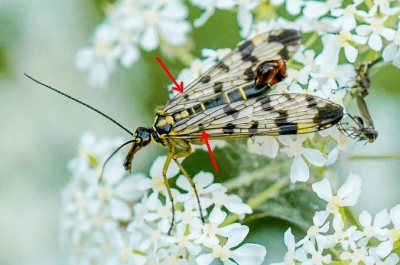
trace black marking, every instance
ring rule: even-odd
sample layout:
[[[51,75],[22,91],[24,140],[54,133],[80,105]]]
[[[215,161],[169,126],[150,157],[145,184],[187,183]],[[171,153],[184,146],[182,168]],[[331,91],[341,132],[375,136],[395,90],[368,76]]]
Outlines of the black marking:
[[[229,105],[228,105],[224,107],[223,110],[225,114],[230,115],[234,114],[234,113],[238,112],[237,110],[233,108]]]
[[[160,115],[159,115],[155,123],[155,128],[158,134],[162,135],[165,134],[169,134],[172,129],[172,124],[170,124],[166,122],[165,123],[163,126],[157,126],[157,123],[158,125],[160,121],[162,121],[166,119],[166,116]]]
[[[271,105],[271,101],[270,97],[266,96],[268,97],[262,97],[257,99],[257,101],[260,101],[261,103],[262,110],[267,111],[275,110],[274,109],[273,105],[272,107]]]
[[[253,65],[258,61],[257,57],[253,56],[252,53],[256,46],[254,44],[251,40],[247,40],[249,41],[246,41],[242,44],[238,46],[238,49],[242,57],[242,60],[245,61],[249,61],[253,63]]]
[[[281,110],[277,112],[279,113],[279,115],[274,121],[277,126],[279,127],[281,136],[282,135],[291,134],[296,134],[298,130],[298,126],[296,123],[290,122],[287,121],[288,114],[287,111]]]
[[[203,131],[205,128],[204,124],[200,123],[199,125],[198,123],[198,127],[200,131]]]
[[[308,108],[313,109],[317,106],[317,103],[314,97],[307,97],[306,99],[308,103]]]
[[[226,71],[224,72],[229,72],[230,69],[228,65],[227,65],[221,61],[217,63],[216,67],[219,68],[223,69]]]
[[[223,82],[216,82],[214,85],[214,92],[216,93],[220,93],[222,90],[223,86]]]
[[[314,118],[313,117],[313,122],[321,126],[318,127],[323,129],[325,125],[331,124],[331,127],[334,123],[335,124],[341,120],[343,116],[343,108],[336,104],[331,104],[333,103],[329,104],[325,105],[327,106],[317,108],[318,112]]]
[[[258,121],[254,121],[250,128],[249,129],[249,133],[253,135],[257,132],[258,132],[258,127],[259,123]]]
[[[280,33],[274,35],[270,34],[268,38],[268,42],[275,42],[280,43],[282,44],[284,48],[278,53],[282,58],[282,59],[286,60],[290,59],[289,52],[287,48],[287,47],[292,46],[297,46],[299,42],[300,36],[299,32],[297,30],[289,29],[287,30],[283,30],[278,32]]]
[[[229,134],[233,134],[234,133],[234,129],[237,127],[233,124],[230,123],[226,125],[223,129],[223,133]]]
[[[209,75],[204,75],[206,76],[203,76],[200,80],[201,83],[208,83],[211,79]]]
[[[185,100],[189,100],[189,94],[185,94],[185,93],[182,95]]]
[[[246,81],[253,81],[255,78],[254,72],[251,67],[249,68],[248,68],[244,71],[243,75],[245,76],[244,79]]]

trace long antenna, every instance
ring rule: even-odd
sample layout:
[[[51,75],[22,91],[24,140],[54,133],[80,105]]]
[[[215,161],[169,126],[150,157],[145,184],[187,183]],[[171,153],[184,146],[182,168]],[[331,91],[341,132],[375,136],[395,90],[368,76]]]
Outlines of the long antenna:
[[[106,165],[109,161],[120,149],[126,145],[136,141],[136,139],[132,139],[134,140],[130,140],[124,143],[120,146],[107,158],[103,164],[100,176],[98,180],[98,183],[101,183],[102,181],[102,180],[104,173],[105,167]]]
[[[54,91],[76,102],[96,112],[114,123],[127,132],[131,135],[133,135],[133,133],[128,130],[128,129],[112,118],[98,110],[91,106],[85,103],[66,94],[37,80],[25,73],[24,74],[25,76],[37,83]]]

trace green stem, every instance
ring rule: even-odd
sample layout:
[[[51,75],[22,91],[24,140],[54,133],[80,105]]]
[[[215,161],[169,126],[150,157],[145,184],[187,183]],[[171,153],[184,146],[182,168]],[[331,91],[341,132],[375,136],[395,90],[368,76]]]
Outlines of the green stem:
[[[332,247],[333,248],[329,248],[329,249],[332,253],[334,255],[338,258],[336,259],[340,259],[340,255],[341,255],[339,251],[338,251]]]
[[[282,178],[276,182],[271,186],[253,198],[249,199],[248,204],[252,209],[254,209],[269,199],[273,197],[277,194],[278,194],[280,190],[284,187],[288,185],[289,181],[288,177],[283,177],[285,178]]]
[[[348,157],[348,158],[353,160],[360,159],[400,159],[400,154],[394,154],[390,155],[391,154],[387,155],[353,155]]]
[[[318,39],[319,37],[317,33],[313,33],[311,37],[307,40],[305,44],[304,43],[305,49],[306,49],[313,45]]]
[[[190,51],[186,49],[182,47],[183,48],[180,48],[176,49],[176,56],[181,63],[185,65],[189,66],[191,63],[195,58],[195,56],[189,52]]]
[[[362,227],[357,218],[354,214],[352,210],[348,207],[346,207],[344,208],[344,212],[346,216],[346,217],[351,224],[356,226],[358,230],[362,231],[363,230]]]
[[[236,178],[227,181],[222,184],[230,190],[235,189],[241,187],[250,185],[252,183],[257,180],[266,178],[265,177],[265,176],[273,172],[279,172],[283,169],[287,167],[287,164],[283,163],[277,163],[279,164],[269,165],[269,166],[262,169],[260,169],[250,173],[242,173]]]
[[[248,201],[247,203],[253,210],[259,206],[259,205],[278,194],[280,190],[288,184],[288,178],[282,178],[276,182],[271,186],[265,190],[264,191]],[[238,216],[234,214],[230,215],[229,215],[221,225],[221,227],[225,226],[234,222],[238,220]]]
[[[391,26],[392,22],[395,20],[397,20],[400,15],[400,11],[392,15],[386,20],[384,24],[386,25],[384,26]]]

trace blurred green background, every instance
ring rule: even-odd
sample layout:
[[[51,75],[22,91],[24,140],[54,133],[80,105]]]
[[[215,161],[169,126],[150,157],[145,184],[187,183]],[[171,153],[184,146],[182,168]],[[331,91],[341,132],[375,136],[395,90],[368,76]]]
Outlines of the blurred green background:
[[[105,112],[132,130],[139,126],[147,126],[152,123],[154,106],[166,104],[167,98],[166,86],[170,82],[154,59],[159,51],[148,54],[142,53],[142,60],[129,69],[119,68],[111,77],[109,89],[103,91],[86,86],[87,74],[78,72],[75,67],[74,58],[78,49],[87,44],[94,29],[102,20],[101,3],[94,1],[53,1],[49,0],[23,1],[1,0],[0,5],[0,124],[0,264],[15,265],[25,264],[30,265],[67,264],[67,257],[59,243],[59,233],[60,191],[70,181],[66,167],[68,160],[75,156],[79,136],[85,131],[92,131],[101,136],[128,136],[125,132],[100,116],[28,80],[22,73],[27,73],[41,81],[57,88]],[[382,156],[389,154],[400,155],[399,119],[400,115],[399,70],[389,66],[379,71],[372,71],[373,86],[367,99],[379,136],[378,140],[373,144],[358,143],[354,148],[354,154]],[[341,178],[340,183],[352,172],[360,175],[363,179],[363,191],[356,211],[357,215],[364,209],[375,213],[384,207],[389,208],[400,202],[399,183],[399,160],[376,158],[339,162],[334,169]],[[233,47],[239,40],[235,13],[217,12],[203,28],[193,30],[192,35],[195,45],[194,55],[199,57],[201,48],[210,47],[216,48]],[[275,251],[283,245],[282,231],[287,228],[284,223],[276,222],[270,229],[253,239],[263,243],[267,240],[268,261],[278,261],[283,250]],[[161,148],[152,145],[135,157],[134,170],[146,173],[157,155],[165,153]],[[165,60],[173,75],[177,75],[184,65]],[[191,21],[201,13],[192,7],[190,15]],[[223,152],[218,152],[215,157],[222,164],[225,160]],[[206,153],[199,153],[199,157],[208,158]],[[211,165],[203,170],[213,170]]]

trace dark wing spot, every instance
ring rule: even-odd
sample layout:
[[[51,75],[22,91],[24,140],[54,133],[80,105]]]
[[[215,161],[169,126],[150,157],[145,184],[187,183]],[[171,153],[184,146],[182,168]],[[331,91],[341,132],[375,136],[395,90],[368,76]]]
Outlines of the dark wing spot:
[[[306,99],[308,103],[308,108],[313,109],[317,106],[317,103],[314,97],[307,97]]]
[[[249,129],[249,133],[251,134],[255,134],[258,130],[259,121],[258,123],[258,121],[254,121],[252,124],[252,125]]]
[[[221,82],[216,82],[214,85],[214,92],[217,93],[221,92],[223,87],[223,83]]]
[[[228,66],[221,61],[222,62],[218,62],[216,66],[218,68],[224,69],[226,71],[224,72],[229,72],[230,69],[229,66]]]
[[[251,67],[247,69],[246,69],[243,74],[245,76],[244,79],[246,81],[253,81],[255,77],[254,72]]]
[[[255,47],[254,43],[250,40],[246,41],[238,47],[240,53],[243,61],[250,61],[254,64],[253,65],[258,62],[258,61],[257,57],[253,56],[252,57],[252,53],[255,48]]]
[[[211,79],[209,75],[206,75],[204,76],[200,79],[201,84],[202,83],[208,83],[210,80]]]
[[[263,99],[260,101],[261,103],[262,110],[266,111],[270,111],[274,109],[275,108],[271,106],[271,101],[270,97],[265,97],[260,99]]]
[[[227,105],[227,106],[223,108],[224,113],[227,115],[231,115],[239,111],[237,111],[237,110],[233,108],[229,105]]]
[[[273,32],[269,35],[268,42],[277,42],[282,44],[284,48],[279,52],[279,56],[280,55],[282,59],[288,60],[290,56],[289,57],[289,52],[287,48],[288,46],[292,46],[297,47],[299,44],[300,38],[300,34],[297,30],[289,29],[285,29],[287,30],[276,31],[278,32]]]
[[[226,125],[223,129],[223,133],[229,134],[233,134],[234,132],[234,130],[236,126],[233,124],[230,123]]]
[[[343,108],[340,106],[336,104],[330,103],[323,107],[318,108],[318,112],[314,118],[313,121],[314,123],[319,124],[321,128],[324,128],[324,126],[329,124],[330,126],[329,127],[337,123],[342,119],[343,115]]]
[[[279,128],[280,133],[281,135],[290,134],[296,134],[298,129],[298,125],[296,123],[288,122],[287,119],[288,116],[287,111],[281,110],[277,113],[279,113],[279,116],[275,119],[275,123]]]

